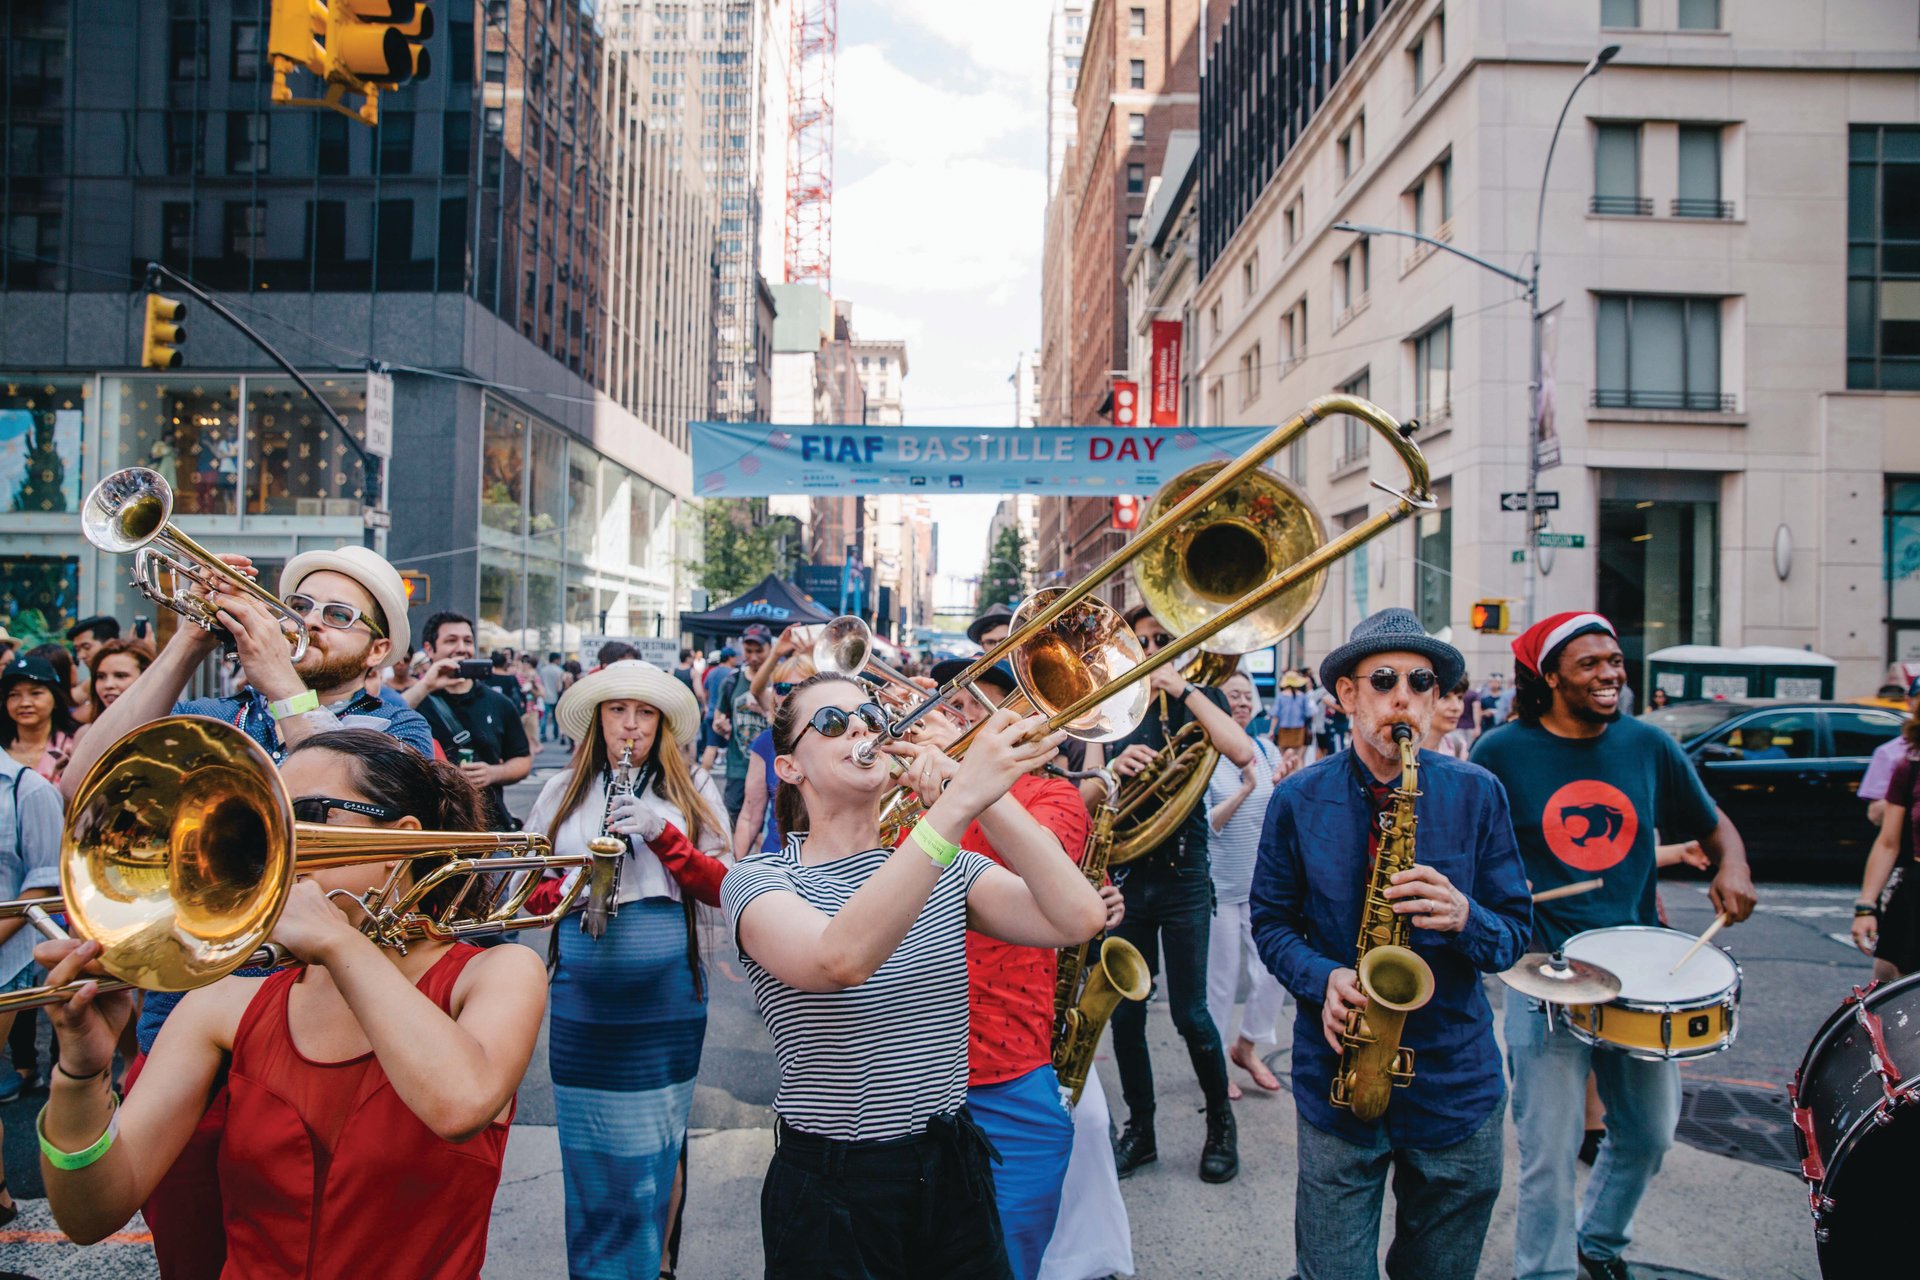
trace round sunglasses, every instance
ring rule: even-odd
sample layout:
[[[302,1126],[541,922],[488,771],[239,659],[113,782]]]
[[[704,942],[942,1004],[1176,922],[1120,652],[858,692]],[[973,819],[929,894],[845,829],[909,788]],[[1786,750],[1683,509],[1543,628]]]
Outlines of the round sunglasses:
[[[1438,683],[1436,674],[1428,668],[1416,668],[1406,673],[1407,685],[1413,694],[1425,694],[1434,690]],[[1400,682],[1400,674],[1390,667],[1382,667],[1376,669],[1365,678],[1377,693],[1386,694],[1393,692]]]
[[[853,719],[857,717],[875,734],[885,733],[887,724],[886,713],[877,703],[866,702],[851,711],[831,705],[818,709],[795,736],[793,742],[795,747],[808,731],[814,731],[824,738],[833,739],[843,736],[847,731]]]

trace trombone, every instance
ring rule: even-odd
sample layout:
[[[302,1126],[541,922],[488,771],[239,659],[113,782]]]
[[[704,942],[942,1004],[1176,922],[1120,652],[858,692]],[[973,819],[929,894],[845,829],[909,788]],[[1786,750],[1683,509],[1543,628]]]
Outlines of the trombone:
[[[83,536],[96,547],[111,554],[134,553],[133,585],[150,600],[180,614],[232,647],[232,637],[218,621],[216,606],[202,592],[218,590],[250,596],[273,613],[290,633],[293,661],[298,662],[306,652],[310,637],[306,622],[276,596],[207,550],[170,521],[175,503],[171,487],[161,473],[145,467],[130,467],[105,476],[88,495],[81,512]]]
[[[1149,525],[1076,585],[1033,594],[1017,611],[1009,634],[888,726],[887,737],[901,737],[922,717],[1003,659],[1011,657],[1020,690],[1037,710],[1048,714],[1047,726],[1099,741],[1125,736],[1144,714],[1144,689],[1128,700],[1120,694],[1225,632],[1221,647],[1236,651],[1262,647],[1297,627],[1317,603],[1326,568],[1416,511],[1437,508],[1425,459],[1406,428],[1377,405],[1355,396],[1321,396],[1242,456],[1227,464],[1209,463],[1185,471],[1156,496]],[[1359,418],[1387,442],[1409,474],[1405,490],[1371,482],[1395,502],[1329,541],[1305,496],[1260,468],[1325,418],[1342,414]],[[1143,592],[1154,602],[1149,583],[1161,577],[1194,598],[1194,616],[1204,618],[1149,657],[1142,654],[1116,613],[1093,596],[1103,583],[1151,552],[1143,567]],[[1279,521],[1293,532],[1284,543],[1253,536],[1263,521]],[[855,749],[870,759],[882,744],[877,736]],[[1090,716],[1101,723],[1091,735],[1072,728]],[[1274,546],[1298,547],[1299,558],[1286,562]]]
[[[0,902],[0,918],[23,916],[50,939],[69,936],[51,917],[64,910],[76,935],[101,943],[100,966],[113,976],[99,990],[184,991],[209,984],[243,967],[292,963],[285,949],[268,941],[297,876],[320,869],[391,861],[396,865],[384,882],[358,895],[335,889],[328,896],[349,899],[365,917],[360,928],[379,945],[405,952],[410,941],[442,941],[549,926],[566,914],[584,887],[611,882],[608,876],[573,876],[556,908],[539,915],[519,915],[539,877],[526,873],[581,865],[598,871],[625,848],[615,841],[580,855],[556,855],[538,834],[397,830],[295,822],[286,789],[267,754],[240,730],[210,717],[169,716],[136,729],[109,748],[82,783],[69,812],[60,862],[62,896]],[[0,1014],[63,1001],[91,980],[0,995]],[[406,874],[415,861],[445,859],[416,878]],[[438,906],[425,901],[445,885],[455,886]],[[482,876],[511,875],[515,881],[481,885]]]

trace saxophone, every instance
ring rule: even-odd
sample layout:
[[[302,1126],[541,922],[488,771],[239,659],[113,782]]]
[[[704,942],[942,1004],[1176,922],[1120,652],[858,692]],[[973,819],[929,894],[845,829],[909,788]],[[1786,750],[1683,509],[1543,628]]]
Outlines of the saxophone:
[[[1401,723],[1392,729],[1401,754],[1402,774],[1388,807],[1380,814],[1378,848],[1359,927],[1356,966],[1359,984],[1367,999],[1365,1007],[1348,1012],[1339,1068],[1332,1082],[1331,1099],[1334,1106],[1349,1108],[1357,1119],[1371,1124],[1385,1114],[1393,1087],[1405,1087],[1413,1079],[1413,1051],[1400,1045],[1406,1015],[1426,1004],[1433,994],[1434,980],[1430,964],[1410,949],[1411,917],[1397,914],[1384,894],[1393,876],[1415,864],[1415,799],[1419,795],[1417,749],[1411,728]]]
[[[632,762],[633,744],[629,741],[623,745],[620,759],[608,783],[601,835],[588,841],[589,852],[594,855],[589,871],[589,890],[581,924],[582,931],[594,939],[603,936],[609,920],[617,914],[617,897],[620,869],[627,851],[627,841],[611,833],[610,825],[613,812],[619,802],[633,794],[636,788]]]
[[[1097,965],[1089,974],[1085,968],[1090,941],[1058,950],[1054,1009],[1055,1029],[1052,1057],[1062,1095],[1070,1107],[1079,1101],[1102,1032],[1121,999],[1142,1000],[1149,992],[1151,981],[1144,958],[1133,945],[1115,936],[1103,940]],[[1084,850],[1080,869],[1096,889],[1104,882],[1111,857],[1118,810],[1118,782],[1104,769],[1075,772],[1051,767],[1048,771],[1073,781],[1098,776],[1107,786],[1107,799],[1097,813]]]

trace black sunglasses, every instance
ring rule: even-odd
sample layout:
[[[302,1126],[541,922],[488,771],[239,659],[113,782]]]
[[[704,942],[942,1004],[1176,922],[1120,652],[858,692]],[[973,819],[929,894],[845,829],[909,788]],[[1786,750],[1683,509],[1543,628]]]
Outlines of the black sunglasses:
[[[366,816],[382,822],[393,822],[404,816],[403,811],[369,803],[328,797],[303,797],[292,800],[291,808],[296,821],[318,824],[327,824],[329,811],[337,809]]]
[[[784,698],[789,695],[796,686],[796,682],[782,681],[775,681],[771,686],[775,696]]]
[[[1144,650],[1157,650],[1164,647],[1172,642],[1174,637],[1166,632],[1151,632],[1137,637],[1138,641]]]
[[[887,722],[884,710],[876,703],[866,701],[850,712],[837,706],[830,705],[820,708],[795,736],[793,743],[795,747],[808,730],[816,731],[824,738],[833,739],[844,735],[854,717],[859,717],[874,734],[885,733]]]
[[[1425,694],[1435,689],[1438,683],[1436,674],[1428,668],[1416,668],[1406,673],[1409,690],[1415,694]],[[1371,672],[1367,678],[1370,685],[1377,692],[1384,694],[1391,693],[1399,684],[1400,674],[1390,667],[1382,667]]]

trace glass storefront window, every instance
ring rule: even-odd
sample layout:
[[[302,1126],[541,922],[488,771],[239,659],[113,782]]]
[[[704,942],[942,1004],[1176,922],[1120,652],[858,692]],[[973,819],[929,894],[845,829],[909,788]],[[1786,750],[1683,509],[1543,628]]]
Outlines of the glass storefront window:
[[[90,385],[84,382],[60,381],[12,382],[0,383],[0,501],[5,511],[32,514],[77,512],[83,497],[81,488],[85,401]]]
[[[488,396],[486,401],[483,430],[481,515],[482,527],[518,536],[524,532],[523,525],[528,425],[525,417],[498,400]]]
[[[624,573],[630,570],[630,527],[629,504],[633,501],[637,479],[619,465],[603,457],[599,463],[599,500],[594,559],[609,570]]]
[[[246,513],[258,515],[360,515],[363,497],[363,471],[358,457],[312,398],[292,379],[249,378],[245,380],[247,416]],[[335,377],[312,380],[358,440],[364,433],[365,379]]]
[[[529,487],[528,533],[533,542],[533,548],[542,554],[557,556],[561,553],[561,534],[566,510],[565,437],[557,430],[536,424],[533,432]]]
[[[77,556],[0,556],[0,618],[6,619],[8,631],[19,641],[22,652],[49,641],[64,641],[65,631],[78,620],[79,570]]]
[[[1417,605],[1421,624],[1429,633],[1438,633],[1451,624],[1451,509],[1420,513],[1416,522],[1416,556]]]
[[[1717,504],[1705,501],[1601,500],[1597,610],[1615,623],[1632,685],[1639,691],[1646,689],[1644,664],[1647,654],[1678,644],[1717,644],[1718,557]]]
[[[480,554],[480,584],[476,636],[476,651],[483,653],[506,646],[523,647],[527,640],[526,579],[521,556],[484,547]]]
[[[575,441],[568,447],[568,511],[566,553],[569,560],[575,562],[597,560],[598,476],[597,455]]]
[[[526,569],[526,612],[529,640],[537,636],[538,644],[530,643],[521,647],[565,650],[574,647],[563,643],[561,567],[558,561],[537,560],[529,556]]]
[[[117,439],[115,467],[146,466],[160,472],[175,491],[174,515],[235,515],[240,466],[239,387],[233,382],[126,377],[106,379],[108,421]]]

